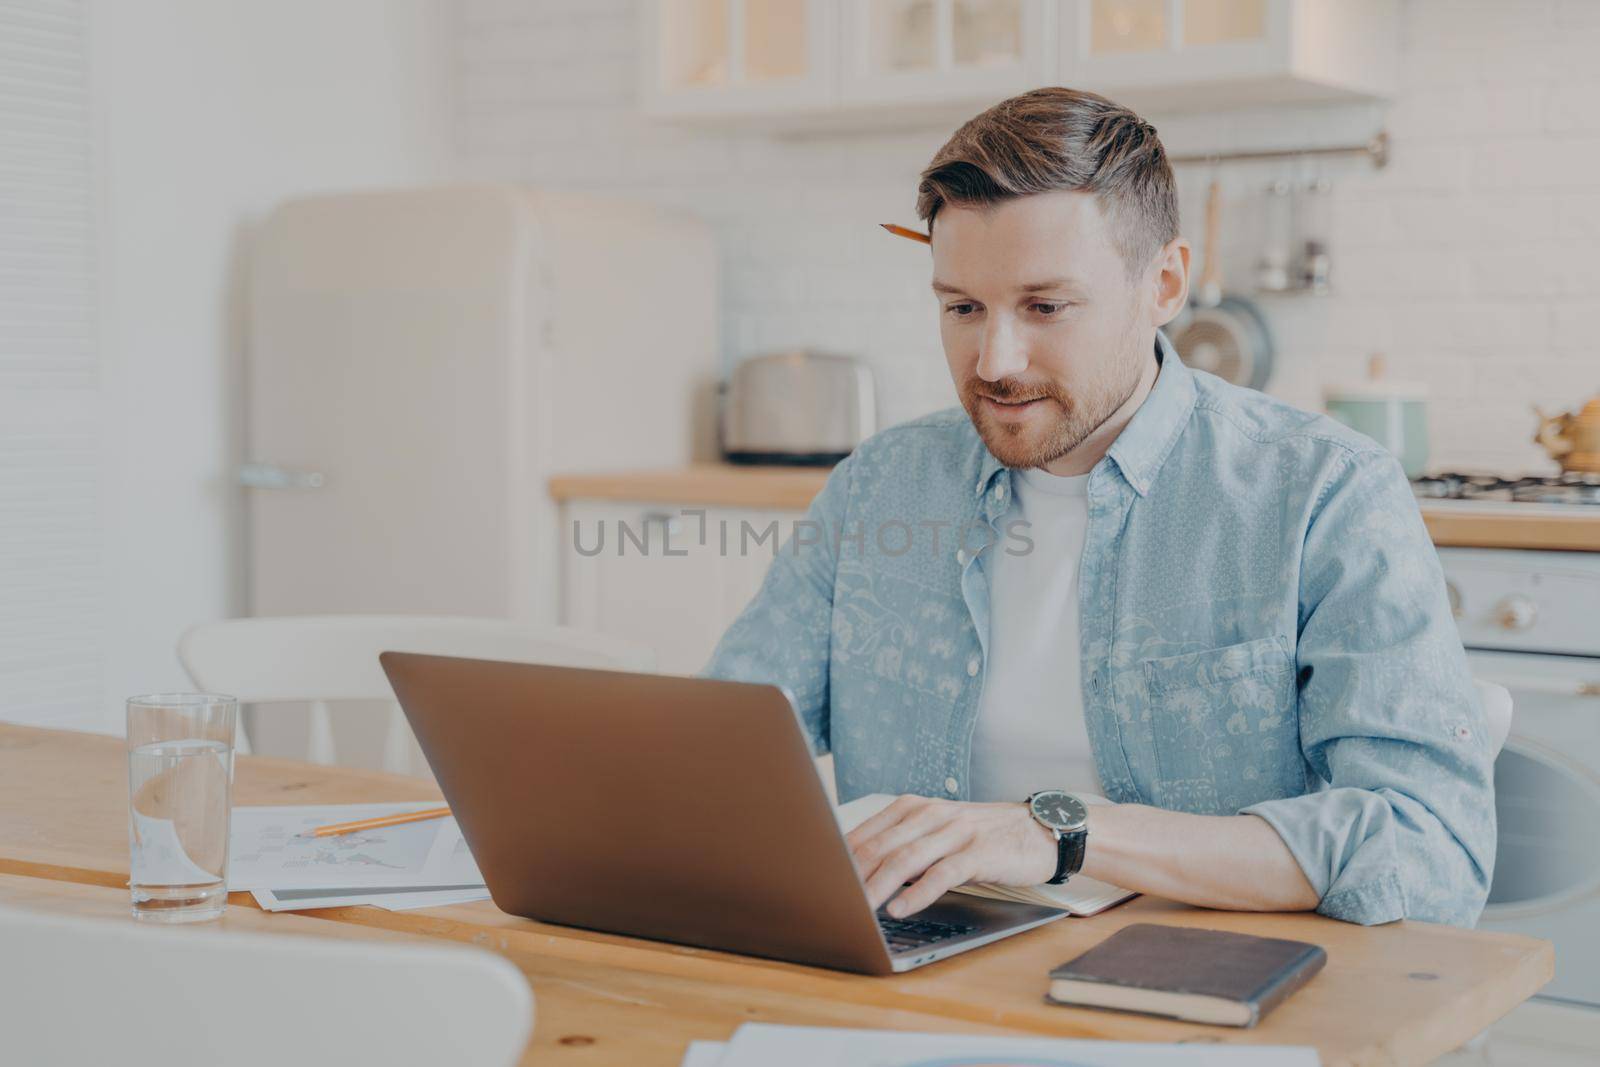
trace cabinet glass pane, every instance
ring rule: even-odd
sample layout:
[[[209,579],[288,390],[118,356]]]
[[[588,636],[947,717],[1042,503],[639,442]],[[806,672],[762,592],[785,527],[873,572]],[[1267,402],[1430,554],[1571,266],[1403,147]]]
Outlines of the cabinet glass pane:
[[[807,10],[809,0],[745,0],[745,77],[749,82],[800,77],[806,73],[808,57]]]
[[[660,45],[661,75],[664,89],[698,86],[726,86],[729,80],[729,43],[727,0],[660,0]]]
[[[1265,32],[1267,0],[1183,0],[1183,42],[1185,46],[1205,45],[1264,39]]]
[[[935,23],[937,12],[934,0],[873,0],[868,31],[869,49],[867,58],[870,69],[876,72],[933,69],[937,64]]]
[[[953,51],[955,64],[963,66],[1007,66],[1019,63],[1022,58],[1022,9],[1020,0],[955,0],[953,7]]]
[[[1092,0],[1090,19],[1090,55],[1099,55],[1161,51],[1167,47],[1169,35],[1166,9],[1168,0]]]

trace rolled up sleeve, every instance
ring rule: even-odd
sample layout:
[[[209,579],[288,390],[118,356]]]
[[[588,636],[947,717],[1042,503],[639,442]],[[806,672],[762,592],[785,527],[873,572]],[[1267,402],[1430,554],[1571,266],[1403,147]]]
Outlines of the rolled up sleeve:
[[[1491,743],[1482,708],[1448,604],[1441,568],[1406,478],[1392,455],[1377,451],[1351,453],[1330,479],[1308,528],[1300,571],[1298,667],[1300,741],[1305,760],[1321,780],[1317,792],[1255,804],[1241,811],[1265,819],[1282,838],[1320,898],[1318,912],[1350,922],[1373,924],[1408,918],[1466,926],[1475,923],[1487,898],[1496,842]]]
[[[699,676],[777,685],[786,690],[818,756],[829,751],[829,673],[832,610],[839,541],[848,502],[855,455],[837,464],[805,515],[783,539],[756,595],[727,629]]]

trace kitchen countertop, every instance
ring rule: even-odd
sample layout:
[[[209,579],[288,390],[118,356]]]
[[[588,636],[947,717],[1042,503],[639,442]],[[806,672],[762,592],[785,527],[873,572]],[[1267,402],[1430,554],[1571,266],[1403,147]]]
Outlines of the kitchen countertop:
[[[769,466],[745,466],[721,463],[700,463],[674,468],[563,475],[550,478],[549,493],[558,501],[582,499],[655,503],[723,506],[783,510],[804,510],[823,486],[832,468]]]
[[[549,492],[558,502],[582,499],[803,511],[823,485],[830,469],[702,463],[674,468],[563,475],[549,479]],[[1600,551],[1600,507],[1579,509],[1533,505],[1497,506],[1455,502],[1422,503],[1422,514],[1435,544],[1441,547],[1485,547]]]
[[[1436,546],[1445,547],[1516,548],[1600,552],[1600,506],[1554,506],[1531,504],[1495,506],[1456,501],[1421,503],[1422,515]]]

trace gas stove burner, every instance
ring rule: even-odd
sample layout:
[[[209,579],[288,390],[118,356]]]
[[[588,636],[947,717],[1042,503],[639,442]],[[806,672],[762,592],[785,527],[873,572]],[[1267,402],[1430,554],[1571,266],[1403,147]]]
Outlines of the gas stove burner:
[[[1512,500],[1511,489],[1519,483],[1494,475],[1446,472],[1417,479],[1412,482],[1415,494],[1419,497],[1434,499],[1465,499]]]
[[[1426,476],[1411,480],[1414,495],[1420,499],[1444,499],[1451,498],[1455,493],[1455,489],[1446,475]]]
[[[1518,478],[1508,478],[1496,475],[1448,472],[1412,480],[1414,494],[1420,499],[1460,500],[1600,506],[1600,475],[1592,474],[1568,473],[1556,476],[1533,476]]]
[[[1519,502],[1557,504],[1600,505],[1600,475],[1569,473],[1554,479],[1541,479],[1538,484],[1525,485],[1512,488],[1512,499]]]

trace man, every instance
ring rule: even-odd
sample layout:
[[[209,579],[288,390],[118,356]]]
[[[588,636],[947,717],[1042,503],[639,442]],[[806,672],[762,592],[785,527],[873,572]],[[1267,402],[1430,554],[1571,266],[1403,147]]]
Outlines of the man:
[[[1179,234],[1173,175],[1153,127],[1098,95],[1048,87],[1004,101],[962,126],[921,175],[917,214],[928,222],[943,346],[962,405],[879,432],[839,465],[702,673],[785,685],[818,752],[832,750],[841,800],[872,792],[904,794],[848,837],[873,905],[909,915],[969,879],[1026,886],[1078,870],[1126,888],[1220,909],[1309,910],[1368,925],[1407,917],[1470,926],[1486,900],[1495,842],[1490,742],[1447,602],[1440,568],[1399,464],[1375,443],[1330,421],[1183,367],[1159,331],[1187,302],[1190,246]],[[1107,797],[1074,823],[1054,790]],[[1022,801],[1047,789],[1056,818]]]

